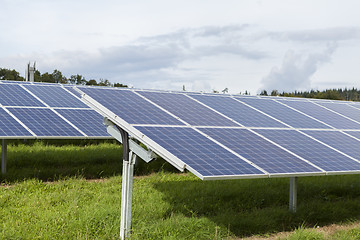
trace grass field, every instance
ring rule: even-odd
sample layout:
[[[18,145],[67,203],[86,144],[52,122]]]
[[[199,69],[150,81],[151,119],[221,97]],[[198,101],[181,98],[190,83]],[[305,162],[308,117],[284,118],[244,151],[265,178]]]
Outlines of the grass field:
[[[137,167],[137,175],[134,180],[133,207],[133,222],[132,239],[237,239],[251,237],[268,237],[279,232],[293,231],[286,239],[360,239],[360,226],[354,225],[350,228],[336,231],[329,234],[317,231],[317,227],[333,224],[347,224],[360,221],[360,180],[358,175],[298,178],[298,212],[294,214],[288,212],[289,178],[268,179],[215,181],[203,182],[190,173],[182,174],[174,173],[173,169],[161,160],[145,166],[141,162]],[[33,145],[10,145],[8,149],[8,175],[1,177],[0,198],[0,239],[117,239],[119,235],[121,182],[121,149],[117,144],[103,143],[96,145],[72,146],[68,145],[62,146],[47,145],[38,142]]]

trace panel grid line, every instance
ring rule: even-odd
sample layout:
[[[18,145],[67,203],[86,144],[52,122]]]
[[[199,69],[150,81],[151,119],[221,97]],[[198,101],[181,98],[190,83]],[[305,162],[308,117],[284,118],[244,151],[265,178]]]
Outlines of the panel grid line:
[[[360,124],[360,122],[353,119],[342,114],[335,111],[324,106],[314,102],[311,102],[314,104],[327,110],[336,114],[338,114],[338,115],[348,119],[358,124]]]
[[[334,129],[336,128],[326,123],[321,121],[321,120],[315,118],[307,114],[302,112],[302,111],[296,109],[277,100],[272,100],[274,101],[293,110],[301,114],[303,114],[303,115],[312,119],[329,127],[333,129]]]
[[[217,144],[224,148],[239,158],[253,166],[264,173],[269,175],[269,173],[263,169],[252,162],[241,156],[235,152],[228,148],[224,145],[212,138],[207,135],[201,131],[197,129],[196,128],[180,118],[159,106],[155,103],[154,103],[150,100],[136,92],[134,93],[138,94],[144,98],[151,103],[158,107],[172,116],[176,118],[190,128],[194,130],[212,141]],[[233,120],[231,120],[240,126],[244,127],[242,125]],[[210,109],[212,110],[211,107]],[[191,97],[190,99],[192,99]]]
[[[185,121],[175,115],[173,116],[176,117],[182,121],[186,126],[188,126],[211,140],[217,144],[221,146],[243,160],[256,167],[265,173],[270,175],[270,173],[265,170],[249,160],[238,154],[234,151],[218,141],[204,133],[200,130],[195,127],[195,126],[191,125]],[[301,160],[323,172],[325,172],[326,171],[319,167],[307,160],[294,153],[279,145],[274,142],[255,132],[248,128],[245,128],[248,130],[262,138],[267,141],[278,147]],[[215,112],[218,112],[212,108],[187,95],[188,94],[184,94],[184,95],[206,107]],[[238,122],[226,116],[224,116],[241,127],[244,128],[244,126]],[[158,104],[154,103],[150,100],[148,100],[152,103],[157,106],[157,105]],[[170,114],[173,114],[164,109],[162,109]],[[218,113],[221,115],[223,115],[224,114]],[[159,106],[158,107],[162,108],[163,107]],[[277,120],[280,122],[282,121]]]
[[[313,137],[301,131],[297,131],[308,137],[314,140],[331,149],[351,159],[359,163],[360,163],[360,160],[357,159],[352,157],[345,153],[335,148],[334,148],[331,146]],[[337,132],[341,132],[343,131],[339,131]]]
[[[28,89],[23,86],[20,86],[33,96],[39,101],[43,104],[49,108],[47,109],[49,109],[66,122],[72,127],[75,129],[84,136],[87,137],[89,137],[86,134],[71,122],[63,116],[60,114],[46,103],[38,97]]]
[[[269,117],[274,120],[284,125],[290,127],[288,128],[293,128],[292,126],[272,116],[258,109],[257,108],[250,105],[234,97],[231,98],[251,108],[268,117]]]
[[[32,136],[36,137],[36,134],[28,127],[13,114],[5,107],[0,104],[1,109],[2,109],[8,114],[17,122],[29,132]]]
[[[188,95],[189,94],[182,94],[189,98],[200,104],[209,109],[213,111],[227,119],[242,127],[246,127],[245,126],[231,118],[231,117],[225,115],[211,107],[194,98],[193,97]]]

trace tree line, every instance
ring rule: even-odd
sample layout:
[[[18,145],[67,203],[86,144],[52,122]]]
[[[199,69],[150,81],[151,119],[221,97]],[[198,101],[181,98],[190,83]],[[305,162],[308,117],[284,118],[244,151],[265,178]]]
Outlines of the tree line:
[[[42,74],[37,70],[35,70],[34,77],[34,82],[38,82],[59,83],[64,84],[91,85],[96,86],[102,86],[123,87],[128,87],[127,85],[119,83],[111,83],[109,80],[100,78],[99,81],[94,79],[86,80],[81,74],[72,75],[68,78],[63,75],[61,71],[56,69],[51,73],[46,72]],[[20,76],[19,72],[13,69],[0,68],[0,80],[8,80],[21,81],[25,81],[24,77]]]
[[[276,90],[273,90],[269,95],[266,90],[263,90],[260,94],[260,95],[267,96],[274,96],[295,97],[311,98],[326,99],[338,100],[355,101],[360,101],[360,90],[357,90],[359,89],[352,87],[354,88],[349,88],[327,89],[322,91],[316,90],[305,91],[283,92],[281,93]]]

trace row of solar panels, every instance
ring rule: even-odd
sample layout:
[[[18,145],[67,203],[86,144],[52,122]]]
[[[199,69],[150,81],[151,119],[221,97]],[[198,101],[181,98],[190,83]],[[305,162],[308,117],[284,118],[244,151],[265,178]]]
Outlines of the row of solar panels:
[[[77,87],[84,95],[85,102],[100,113],[128,132],[135,138],[141,141],[158,154],[179,168],[187,168],[202,179],[237,178],[314,175],[331,174],[360,173],[360,104],[351,102],[296,99],[251,97],[188,93],[178,93],[124,89],[102,89]]]
[[[25,82],[0,81],[0,138],[4,139],[33,138],[94,138],[111,138],[102,124],[103,117],[83,103],[78,92],[77,92],[70,86],[55,84],[33,84]]]

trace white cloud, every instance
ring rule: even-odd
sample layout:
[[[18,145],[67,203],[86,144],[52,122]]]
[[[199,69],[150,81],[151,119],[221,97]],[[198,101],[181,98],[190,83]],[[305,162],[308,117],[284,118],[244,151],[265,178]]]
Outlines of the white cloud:
[[[336,44],[328,44],[327,48],[323,52],[317,53],[306,54],[296,53],[291,50],[287,51],[283,59],[282,65],[279,67],[273,67],[269,74],[262,79],[262,87],[257,91],[265,90],[269,91],[276,90],[280,91],[291,92],[297,90],[311,90],[311,77],[318,69],[321,65],[330,61],[331,56],[334,52],[336,48]]]

